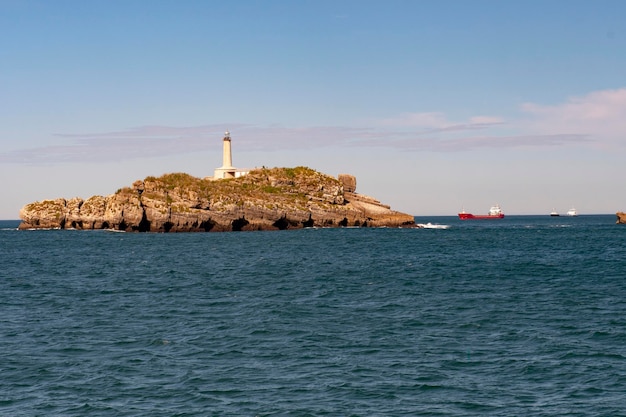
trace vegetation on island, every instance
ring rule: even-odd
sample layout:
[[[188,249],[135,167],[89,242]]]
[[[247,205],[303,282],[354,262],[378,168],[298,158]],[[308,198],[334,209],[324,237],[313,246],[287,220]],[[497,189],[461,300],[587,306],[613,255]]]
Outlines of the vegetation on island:
[[[210,208],[217,211],[229,209],[234,206],[243,207],[247,205],[263,205],[270,209],[280,209],[288,206],[305,210],[311,202],[324,206],[343,203],[340,180],[306,167],[299,166],[294,168],[263,168],[252,170],[246,175],[236,178],[215,180],[211,178],[200,178],[184,173],[169,173],[158,177],[150,176],[141,181],[136,182],[132,187],[126,187],[117,191],[117,195],[135,195],[139,190],[142,200],[162,201],[174,211],[183,212],[193,208]],[[195,202],[193,207],[188,206],[190,201]]]

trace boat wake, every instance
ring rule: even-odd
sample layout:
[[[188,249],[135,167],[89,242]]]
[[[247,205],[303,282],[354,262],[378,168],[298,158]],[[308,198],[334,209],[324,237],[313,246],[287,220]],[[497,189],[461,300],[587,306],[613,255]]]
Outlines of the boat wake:
[[[433,224],[429,222],[430,223],[420,223],[416,224],[417,228],[432,229],[447,229],[451,226],[447,225],[439,224]]]

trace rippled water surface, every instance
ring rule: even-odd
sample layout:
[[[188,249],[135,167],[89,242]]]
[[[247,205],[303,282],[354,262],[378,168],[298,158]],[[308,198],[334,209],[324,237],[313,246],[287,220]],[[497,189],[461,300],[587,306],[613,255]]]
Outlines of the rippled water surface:
[[[0,222],[0,415],[15,416],[377,416],[473,416],[477,415],[592,416],[626,416],[626,225],[616,225],[614,216],[547,217],[512,216],[499,221],[460,221],[452,217],[417,219],[450,225],[450,229],[312,229],[276,232],[176,234],[138,234],[97,231],[17,231],[15,222]]]

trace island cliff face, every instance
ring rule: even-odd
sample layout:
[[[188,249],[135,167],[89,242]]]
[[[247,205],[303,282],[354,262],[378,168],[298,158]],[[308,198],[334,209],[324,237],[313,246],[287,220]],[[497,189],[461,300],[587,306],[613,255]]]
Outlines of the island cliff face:
[[[616,213],[617,219],[616,223],[619,224],[626,224],[626,213],[622,212],[618,212]]]
[[[196,178],[187,174],[177,173],[139,180],[109,196],[94,196],[85,200],[80,198],[48,200],[28,204],[20,210],[20,229],[58,228],[63,229],[108,229],[143,232],[192,232],[266,230],[279,230],[308,227],[344,227],[348,226],[369,227],[401,227],[414,225],[414,216],[392,210],[373,198],[356,193],[356,178],[342,173],[337,179],[305,167],[258,169],[238,178],[218,180]]]

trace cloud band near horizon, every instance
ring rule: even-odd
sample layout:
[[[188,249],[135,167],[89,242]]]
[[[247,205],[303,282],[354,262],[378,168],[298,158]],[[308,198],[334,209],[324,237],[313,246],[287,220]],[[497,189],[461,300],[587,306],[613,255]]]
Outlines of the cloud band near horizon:
[[[183,127],[161,126],[143,126],[122,130],[100,133],[72,134],[57,134],[52,136],[57,143],[35,148],[29,148],[0,153],[0,162],[19,164],[53,164],[77,162],[104,162],[192,153],[211,149],[220,150],[220,141],[225,130],[229,130],[242,151],[306,150],[333,147],[384,147],[406,151],[455,152],[489,148],[501,149],[589,144],[599,148],[612,148],[623,146],[626,135],[626,88],[621,89],[597,91],[582,97],[573,97],[560,104],[552,106],[525,103],[520,106],[521,115],[518,120],[508,122],[497,116],[478,115],[461,122],[450,121],[441,112],[405,113],[394,117],[373,121],[364,127],[334,126],[301,127],[261,126],[238,123]]]

